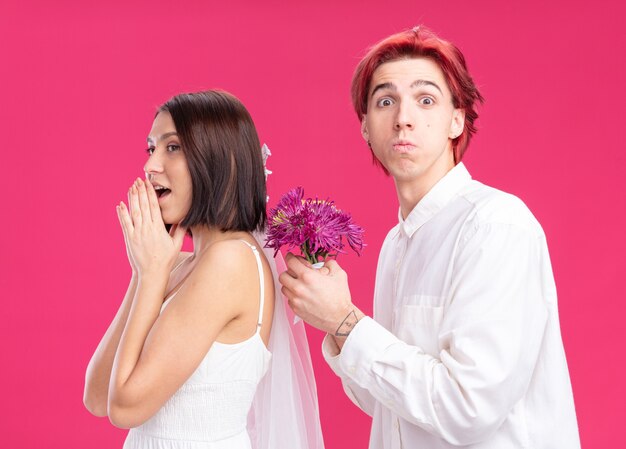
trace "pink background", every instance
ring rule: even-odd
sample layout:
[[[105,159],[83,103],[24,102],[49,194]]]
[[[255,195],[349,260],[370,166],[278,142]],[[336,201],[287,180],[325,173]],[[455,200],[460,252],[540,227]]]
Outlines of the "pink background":
[[[238,95],[251,111],[261,137],[273,151],[269,189],[272,206],[288,188],[301,184],[308,195],[331,196],[367,230],[368,247],[363,257],[345,256],[340,261],[349,273],[355,303],[370,312],[377,254],[386,232],[396,222],[397,204],[392,182],[372,166],[348,97],[352,71],[367,46],[394,32],[422,23],[459,45],[487,102],[481,110],[480,129],[467,154],[466,165],[477,179],[520,196],[540,220],[548,237],[560,301],[562,330],[572,378],[583,448],[625,447],[623,421],[626,416],[624,373],[624,277],[626,185],[623,174],[626,34],[623,30],[624,8],[617,1],[527,2],[319,1],[309,3],[265,2],[176,2],[167,6],[155,1],[128,2],[20,2],[3,0],[0,6],[0,93],[2,229],[0,236],[0,288],[2,303],[0,322],[1,446],[9,448],[120,448],[126,432],[92,416],[81,406],[85,366],[123,296],[129,272],[114,208],[134,176],[142,175],[145,141],[156,106],[175,93],[220,87]],[[343,396],[340,384],[320,356],[321,333],[309,329],[327,448],[366,448],[370,420]]]

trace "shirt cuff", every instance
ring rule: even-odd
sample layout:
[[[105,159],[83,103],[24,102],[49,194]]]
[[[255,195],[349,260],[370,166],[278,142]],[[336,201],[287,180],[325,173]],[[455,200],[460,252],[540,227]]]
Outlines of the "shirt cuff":
[[[339,359],[341,354],[340,350],[335,342],[333,338],[330,334],[326,334],[323,340],[322,345],[322,352],[323,356],[327,363],[336,375],[340,377],[345,377],[345,373],[342,373],[339,364]]]
[[[337,365],[337,369],[327,360],[333,371],[344,373],[342,377],[347,377],[351,379],[358,385],[364,388],[367,388],[374,376],[372,366],[375,360],[380,358],[380,354],[384,352],[388,347],[394,344],[403,343],[398,338],[381,325],[368,316],[360,320],[351,332],[343,346],[340,354],[331,362]]]
[[[342,378],[346,378],[347,374],[342,369],[339,362],[340,362],[341,356],[343,349],[340,349],[330,334],[326,334],[322,343],[322,353],[325,360],[336,375]],[[345,348],[348,343],[351,339],[351,337],[364,319],[369,317],[366,316],[358,321],[344,342],[343,348]]]
[[[327,334],[322,343],[322,352],[325,360],[336,375],[342,378],[353,379],[359,386],[364,387],[369,384],[369,380],[373,377],[372,364],[379,354],[385,350],[391,345],[401,342],[398,338],[370,317],[364,316],[354,327],[344,343],[340,352],[331,335]]]

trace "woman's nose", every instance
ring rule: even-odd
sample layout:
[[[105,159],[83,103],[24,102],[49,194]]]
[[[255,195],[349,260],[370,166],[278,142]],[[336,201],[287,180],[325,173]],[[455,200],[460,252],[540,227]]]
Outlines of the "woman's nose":
[[[148,175],[152,175],[163,172],[163,165],[160,157],[157,151],[154,151],[152,155],[151,154],[144,166],[144,172]]]

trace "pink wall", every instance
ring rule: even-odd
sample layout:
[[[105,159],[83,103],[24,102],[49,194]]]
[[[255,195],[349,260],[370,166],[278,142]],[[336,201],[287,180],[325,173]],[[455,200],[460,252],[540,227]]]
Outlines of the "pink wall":
[[[129,272],[114,208],[133,177],[141,175],[146,135],[156,106],[175,93],[217,87],[232,91],[250,108],[262,138],[273,150],[269,188],[272,205],[289,188],[301,184],[308,194],[331,196],[366,228],[368,247],[363,257],[346,256],[342,263],[350,274],[355,302],[370,312],[377,253],[387,230],[395,223],[397,206],[392,183],[372,166],[349,101],[349,81],[354,67],[365,47],[394,32],[423,22],[460,46],[487,101],[482,109],[479,132],[467,153],[466,164],[477,179],[522,197],[540,220],[548,237],[559,293],[563,335],[571,373],[584,448],[624,447],[626,410],[624,373],[624,273],[626,197],[624,174],[625,34],[622,28],[624,9],[618,1],[524,2],[323,1],[285,5],[280,2],[184,2],[163,6],[154,1],[117,2],[40,1],[33,5],[4,0],[0,5],[0,94],[2,229],[0,236],[0,353],[2,357],[0,415],[3,448],[119,448],[126,433],[92,416],[82,406],[83,375],[88,359],[120,302]],[[322,334],[309,328],[320,398],[327,448],[366,448],[370,420],[349,402],[318,351]]]

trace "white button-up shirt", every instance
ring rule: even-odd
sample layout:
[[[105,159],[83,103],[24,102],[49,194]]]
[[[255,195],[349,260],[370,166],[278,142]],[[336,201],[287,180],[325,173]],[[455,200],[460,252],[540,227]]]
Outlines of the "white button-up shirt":
[[[458,164],[428,192],[409,215],[390,231],[384,242],[379,258],[374,299],[374,319],[365,317],[355,326],[339,354],[334,341],[327,336],[323,345],[324,356],[335,373],[342,378],[345,391],[354,403],[373,418],[370,449],[449,448],[463,445],[475,449],[542,448],[580,448],[572,391],[560,332],[556,291],[544,233],[535,218],[518,198],[473,181],[463,164]]]

